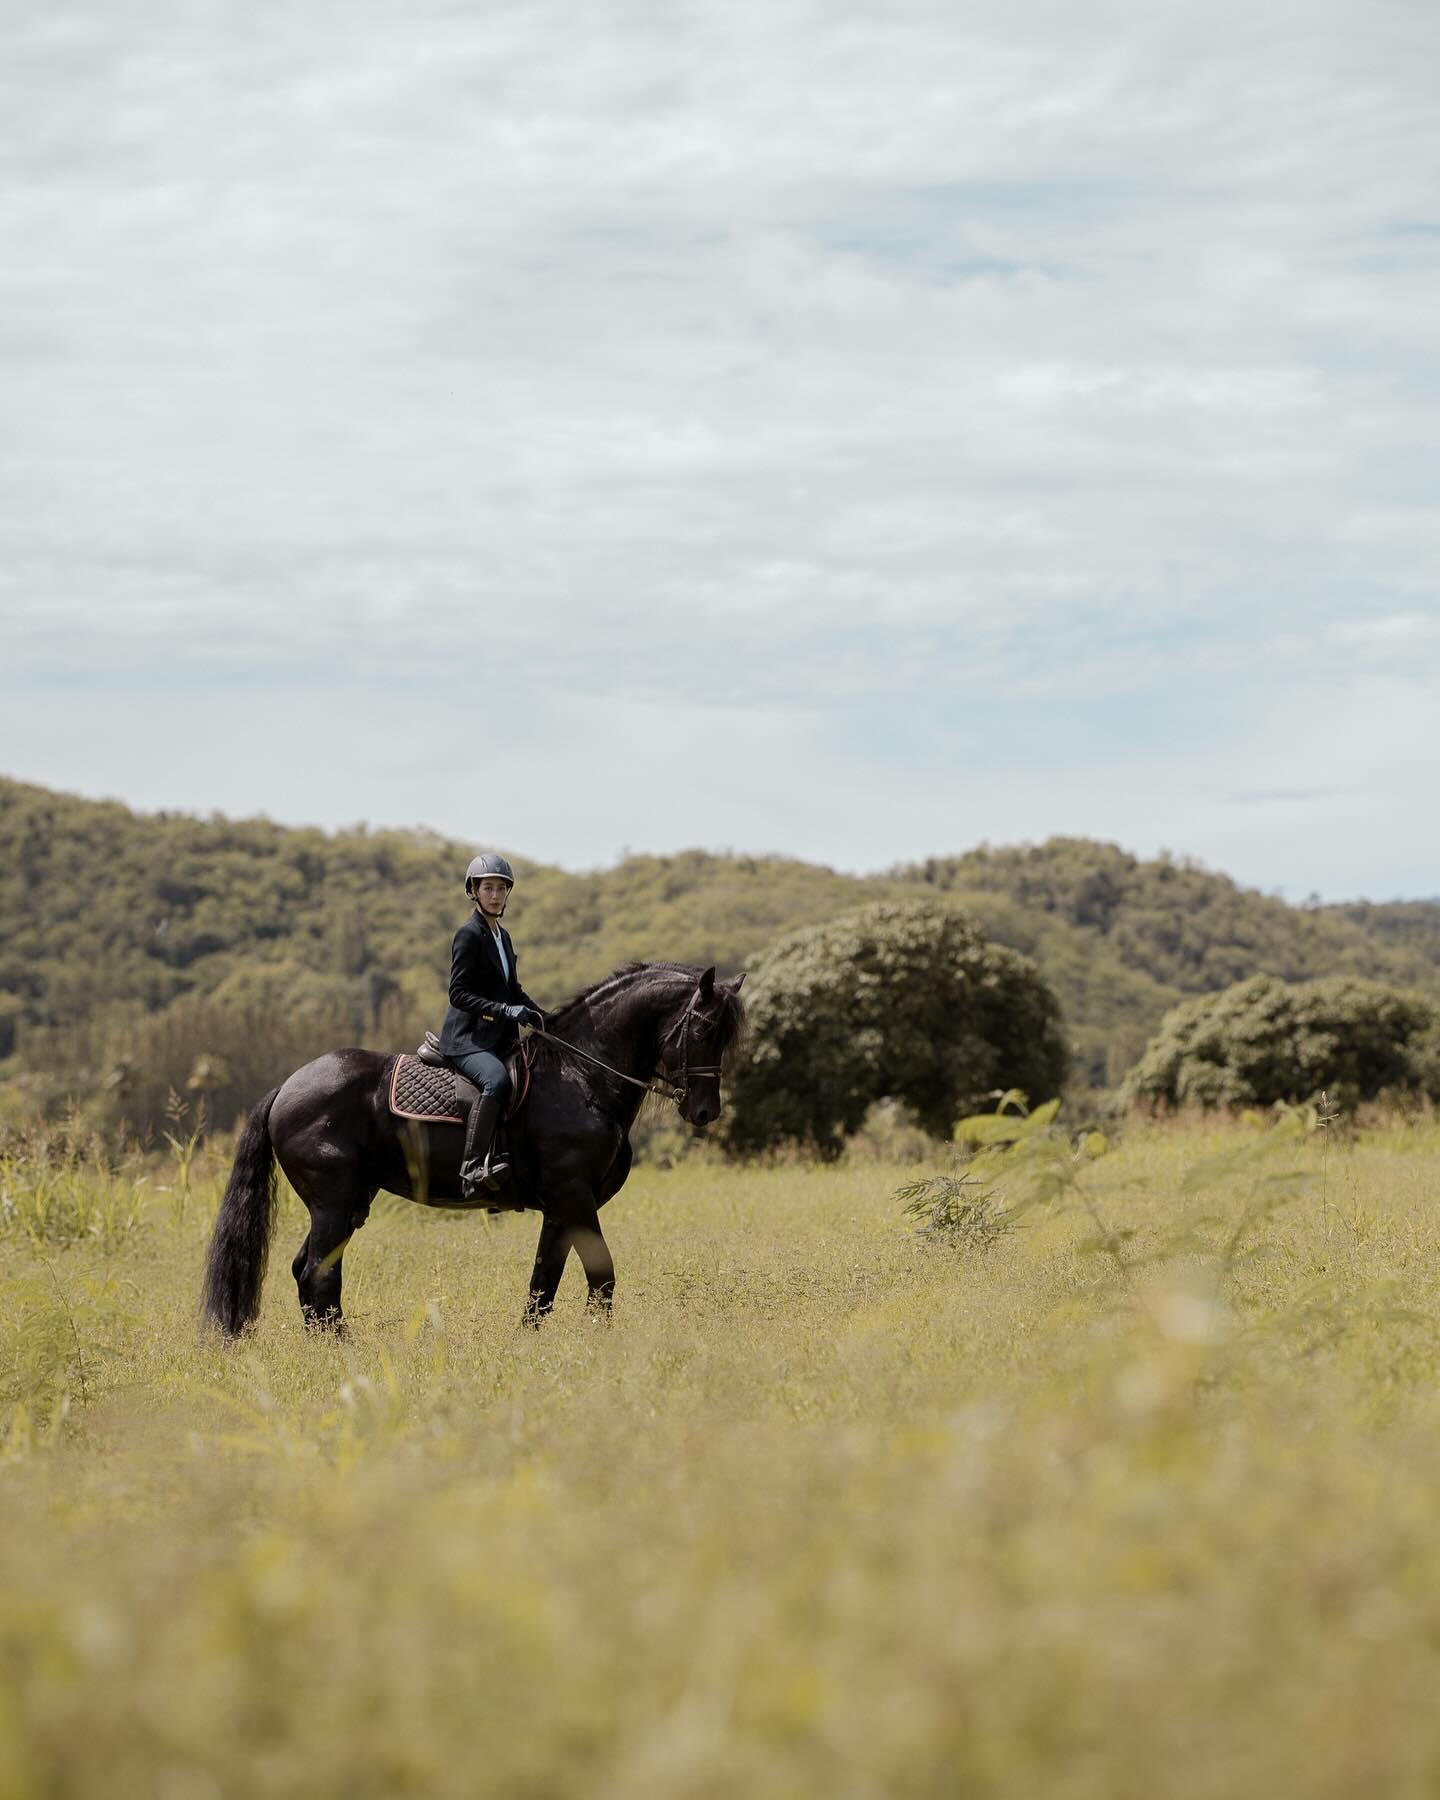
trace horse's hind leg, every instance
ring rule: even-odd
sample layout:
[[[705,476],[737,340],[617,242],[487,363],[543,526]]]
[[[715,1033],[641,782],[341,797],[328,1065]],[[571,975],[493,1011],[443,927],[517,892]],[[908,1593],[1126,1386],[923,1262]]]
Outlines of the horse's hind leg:
[[[350,1212],[337,1209],[322,1211],[316,1209],[312,1214],[312,1225],[306,1241],[304,1263],[297,1257],[296,1277],[302,1314],[307,1325],[339,1328],[343,1322],[341,1299],[343,1253],[351,1238]]]
[[[327,1183],[324,1198],[314,1197],[292,1176],[292,1181],[310,1209],[311,1228],[292,1265],[303,1316],[307,1325],[338,1328],[342,1325],[342,1258],[355,1229],[363,1222],[374,1192],[362,1190],[355,1182]]]

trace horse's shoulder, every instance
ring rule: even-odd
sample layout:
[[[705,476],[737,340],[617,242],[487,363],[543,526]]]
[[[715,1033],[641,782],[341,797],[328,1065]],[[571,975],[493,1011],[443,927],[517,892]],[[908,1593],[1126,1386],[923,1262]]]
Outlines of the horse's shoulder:
[[[615,1156],[600,1185],[597,1205],[603,1206],[618,1192],[628,1178],[633,1162],[633,1150],[628,1134],[623,1134]]]

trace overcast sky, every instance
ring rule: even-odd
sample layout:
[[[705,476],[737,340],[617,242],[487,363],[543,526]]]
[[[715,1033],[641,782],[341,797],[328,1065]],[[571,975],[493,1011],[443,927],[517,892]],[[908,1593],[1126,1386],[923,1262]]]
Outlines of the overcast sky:
[[[852,869],[1068,832],[1183,853],[1290,897],[1440,895],[1440,21],[1430,0],[1171,4],[922,0],[449,5],[435,0],[0,0],[0,773],[128,803],[324,823],[414,824],[573,867],[688,846],[786,852]]]

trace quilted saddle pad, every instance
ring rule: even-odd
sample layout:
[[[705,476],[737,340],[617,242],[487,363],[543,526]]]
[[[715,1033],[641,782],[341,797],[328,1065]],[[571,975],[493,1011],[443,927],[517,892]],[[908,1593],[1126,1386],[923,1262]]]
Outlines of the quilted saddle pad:
[[[450,1122],[463,1123],[476,1091],[472,1085],[450,1068],[431,1065],[410,1054],[402,1054],[397,1057],[392,1074],[389,1097],[390,1109],[395,1116],[430,1122]],[[457,1084],[468,1091],[463,1101],[457,1097]]]
[[[389,1106],[394,1116],[426,1122],[464,1122],[478,1090],[463,1076],[447,1066],[437,1066],[405,1052],[396,1058],[390,1085]],[[529,1093],[530,1078],[529,1054],[515,1054],[506,1062],[511,1084],[504,1116],[507,1120],[517,1112]]]

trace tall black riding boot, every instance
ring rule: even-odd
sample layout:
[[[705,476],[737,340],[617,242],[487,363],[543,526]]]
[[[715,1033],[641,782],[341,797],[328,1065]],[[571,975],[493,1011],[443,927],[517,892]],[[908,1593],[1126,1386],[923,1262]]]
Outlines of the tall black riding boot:
[[[467,1121],[460,1177],[463,1198],[468,1201],[499,1191],[502,1177],[508,1174],[508,1162],[493,1157],[493,1140],[502,1106],[502,1095],[481,1093],[471,1106]]]

